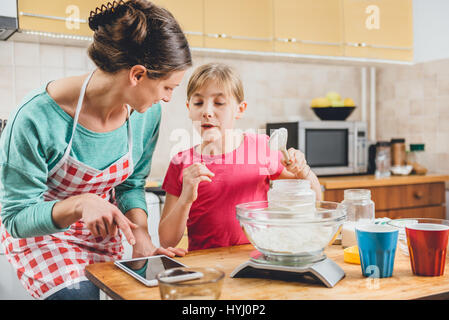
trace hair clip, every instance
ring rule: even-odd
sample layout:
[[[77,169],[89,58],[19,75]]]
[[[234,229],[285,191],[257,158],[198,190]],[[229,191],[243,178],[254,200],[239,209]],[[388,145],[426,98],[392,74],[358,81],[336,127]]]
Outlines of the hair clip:
[[[89,27],[93,30],[98,30],[99,26],[108,24],[111,22],[112,18],[120,14],[126,10],[126,3],[122,0],[118,1],[108,2],[106,5],[102,3],[101,7],[96,7],[95,11],[91,11],[88,20]]]

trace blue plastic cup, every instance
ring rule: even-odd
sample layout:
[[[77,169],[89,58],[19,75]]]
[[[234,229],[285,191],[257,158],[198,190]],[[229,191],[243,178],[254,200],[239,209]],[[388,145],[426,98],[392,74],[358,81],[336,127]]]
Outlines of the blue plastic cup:
[[[393,272],[395,255],[398,238],[398,229],[387,225],[367,224],[365,225],[356,226],[356,235],[362,271],[362,274],[366,277],[382,278],[391,277]]]

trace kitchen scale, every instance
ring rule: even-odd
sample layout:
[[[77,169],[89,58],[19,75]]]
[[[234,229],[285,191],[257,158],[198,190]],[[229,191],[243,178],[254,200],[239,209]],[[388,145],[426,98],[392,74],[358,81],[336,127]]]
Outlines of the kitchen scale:
[[[233,271],[230,275],[231,278],[262,278],[278,280],[303,282],[320,283],[330,288],[334,287],[345,275],[344,271],[333,261],[324,255],[317,261],[306,263],[302,260],[276,258],[264,255],[260,252],[256,250],[250,253],[250,259],[237,267]]]

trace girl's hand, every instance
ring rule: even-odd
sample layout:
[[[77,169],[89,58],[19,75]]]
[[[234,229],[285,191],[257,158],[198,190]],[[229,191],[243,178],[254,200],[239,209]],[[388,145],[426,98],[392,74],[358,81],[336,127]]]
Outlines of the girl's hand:
[[[281,160],[281,162],[289,172],[293,173],[298,179],[306,179],[310,172],[310,168],[307,164],[304,154],[300,151],[293,148],[288,149],[288,154],[290,159],[290,163],[288,165],[284,159]]]
[[[200,182],[205,181],[212,182],[211,178],[215,175],[202,163],[194,163],[188,167],[183,170],[183,179],[182,192],[179,198],[186,203],[193,203],[197,199],[198,195],[198,186]]]
[[[87,227],[95,237],[115,236],[118,232],[117,228],[120,228],[130,245],[134,245],[136,242],[132,229],[139,227],[133,223],[114,205],[95,194],[91,193],[87,193],[82,195],[81,194],[77,206],[76,212],[77,211],[79,218],[82,218]]]

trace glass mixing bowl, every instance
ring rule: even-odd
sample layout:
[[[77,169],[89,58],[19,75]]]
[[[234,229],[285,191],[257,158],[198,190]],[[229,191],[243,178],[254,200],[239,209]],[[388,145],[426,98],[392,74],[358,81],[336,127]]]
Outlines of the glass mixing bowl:
[[[307,203],[302,203],[303,209],[296,201],[284,200],[280,206],[278,201],[274,204],[268,201],[260,201],[240,204],[236,206],[237,217],[249,241],[264,255],[266,259],[281,262],[293,262],[297,264],[306,264],[320,261],[325,258],[324,251],[325,247],[333,241],[346,217],[346,207],[340,203],[324,201],[317,201],[314,207]]]

